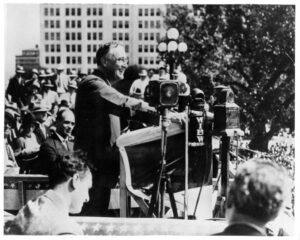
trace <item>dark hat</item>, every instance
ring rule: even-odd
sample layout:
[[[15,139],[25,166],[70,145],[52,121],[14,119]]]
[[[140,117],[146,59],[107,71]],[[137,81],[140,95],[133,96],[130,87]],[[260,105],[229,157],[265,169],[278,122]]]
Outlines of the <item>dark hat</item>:
[[[23,66],[18,65],[16,68],[16,72],[19,73],[25,73],[25,71],[23,67]]]

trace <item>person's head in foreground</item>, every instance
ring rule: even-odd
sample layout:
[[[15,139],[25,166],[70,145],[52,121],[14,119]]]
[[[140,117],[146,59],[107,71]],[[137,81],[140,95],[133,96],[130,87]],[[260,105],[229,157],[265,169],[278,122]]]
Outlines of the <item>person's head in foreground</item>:
[[[263,235],[265,234],[265,225],[277,217],[286,199],[287,199],[288,189],[287,183],[288,179],[287,175],[284,169],[273,162],[259,159],[254,159],[247,162],[239,167],[233,182],[228,192],[226,216],[230,225],[227,228],[227,234],[225,228],[225,235]]]
[[[83,234],[83,233],[80,227],[69,215],[69,213],[75,214],[81,212],[82,207],[85,202],[89,201],[89,190],[92,186],[92,176],[90,170],[89,164],[86,160],[86,155],[79,151],[59,158],[53,163],[52,170],[48,174],[49,178],[50,190],[35,199],[28,201],[26,205],[22,208],[14,219],[10,224],[5,226],[5,233],[9,234],[26,235],[50,235],[73,234]]]

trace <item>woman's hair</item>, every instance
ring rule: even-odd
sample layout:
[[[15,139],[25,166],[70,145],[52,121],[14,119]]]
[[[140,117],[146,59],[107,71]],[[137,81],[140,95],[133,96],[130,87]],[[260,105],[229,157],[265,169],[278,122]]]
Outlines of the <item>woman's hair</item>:
[[[55,187],[57,185],[67,181],[69,178],[73,177],[74,174],[78,173],[80,178],[84,177],[87,171],[90,171],[92,167],[90,163],[88,162],[87,158],[86,153],[80,150],[78,150],[64,156],[58,156],[56,160],[52,163],[50,163],[48,174],[49,178],[49,183],[51,188]]]
[[[22,120],[21,130],[22,128],[21,132],[21,135],[26,134],[32,125],[34,125],[36,121],[36,119],[33,113],[29,111],[27,113],[26,111],[26,115],[25,113]]]

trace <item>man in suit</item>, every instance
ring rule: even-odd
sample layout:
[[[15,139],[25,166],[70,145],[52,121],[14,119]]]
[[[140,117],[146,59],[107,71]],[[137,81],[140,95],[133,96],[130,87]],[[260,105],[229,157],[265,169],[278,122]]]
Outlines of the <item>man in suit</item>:
[[[236,174],[234,181],[229,190],[227,200],[227,209],[226,214],[229,224],[227,228],[222,232],[215,235],[239,235],[262,236],[267,236],[266,224],[276,218],[288,198],[288,178],[284,169],[273,162],[259,159],[253,159],[240,166]]]
[[[55,164],[58,158],[62,157],[67,154],[73,151],[73,142],[71,141],[73,128],[74,128],[75,120],[73,112],[69,109],[65,109],[57,113],[57,119],[55,125],[56,129],[49,138],[47,138],[45,142],[41,145],[37,164],[35,168],[35,173],[45,174],[49,174],[49,173],[53,168],[53,164]]]
[[[48,111],[50,110],[47,105],[46,105],[42,103],[38,103],[40,104],[35,104],[31,110],[34,115],[36,119],[36,124],[34,132],[36,135],[38,143],[41,144],[48,138],[50,134],[50,130],[46,123],[48,116]]]
[[[96,59],[98,68],[92,74],[88,76],[80,82],[77,91],[75,110],[76,125],[74,130],[75,134],[75,148],[81,149],[87,153],[95,168],[93,172],[93,187],[91,191],[91,201],[83,209],[83,215],[106,216],[110,198],[110,189],[114,187],[118,181],[119,171],[119,154],[116,145],[116,140],[121,133],[120,116],[129,117],[130,113],[129,108],[133,108],[154,111],[146,102],[123,95],[114,88],[114,84],[124,78],[124,73],[128,65],[128,59],[124,47],[117,43],[109,43],[101,46],[96,53]]]
[[[64,73],[65,68],[64,65],[60,64],[57,68],[57,76],[55,80],[56,91],[59,97],[63,94],[67,92],[68,88],[68,83],[69,85],[70,80],[69,76]]]

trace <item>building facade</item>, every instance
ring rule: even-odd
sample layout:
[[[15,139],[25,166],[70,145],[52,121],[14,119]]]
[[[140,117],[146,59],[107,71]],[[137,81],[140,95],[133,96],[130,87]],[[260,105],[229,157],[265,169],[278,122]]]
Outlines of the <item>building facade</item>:
[[[40,69],[40,52],[37,46],[35,49],[31,49],[23,50],[21,55],[16,56],[16,66],[20,65],[23,66],[25,70],[30,70],[34,68],[38,69],[39,67]]]
[[[166,10],[166,5],[144,5],[122,4],[42,4],[40,9],[41,23],[41,47],[40,51],[41,59],[41,67],[50,68],[56,68],[58,64],[63,63],[66,67],[68,72],[73,69],[90,73],[96,66],[95,55],[99,45],[111,41],[115,41],[122,42],[129,57],[129,65],[137,64],[146,68],[156,68],[159,64],[157,46],[158,42],[165,34],[165,29],[163,17]]]

